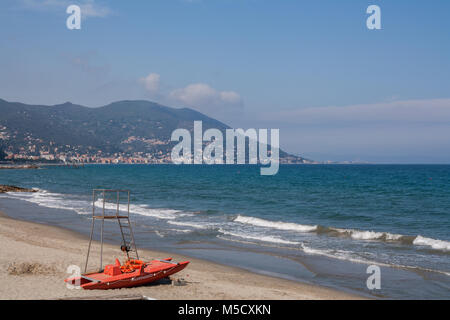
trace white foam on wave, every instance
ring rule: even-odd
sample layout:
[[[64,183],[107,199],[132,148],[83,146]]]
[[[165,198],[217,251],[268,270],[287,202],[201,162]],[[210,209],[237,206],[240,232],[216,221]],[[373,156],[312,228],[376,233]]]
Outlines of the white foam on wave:
[[[169,229],[167,230],[179,233],[191,233],[192,231],[193,230],[185,229]]]
[[[409,239],[413,239],[412,244],[419,246],[428,246],[435,250],[446,251],[450,251],[450,242],[448,241],[433,239],[420,236],[414,237],[391,233],[367,230],[346,229],[340,228],[332,228],[334,227],[327,228],[321,227],[322,229],[337,233],[351,238],[355,240],[370,241],[400,241],[407,240],[411,244]],[[305,232],[319,232],[319,225],[306,225],[276,221],[271,221],[253,217],[238,215],[234,220],[234,222],[279,230]]]
[[[358,258],[354,257],[354,253],[349,251],[339,250],[324,250],[311,248],[306,246],[302,244],[301,246],[303,251],[308,254],[325,256],[329,258],[332,258],[340,260],[347,261],[369,265],[376,265],[382,267],[386,267],[403,269],[429,272],[441,274],[448,276],[450,276],[450,272],[445,271],[426,268],[416,266],[412,266],[397,264],[392,264],[379,262],[366,259],[362,258]]]
[[[171,220],[175,219],[179,217],[190,215],[179,210],[160,208],[151,208],[146,205],[138,205],[130,204],[130,213],[132,213],[144,216],[160,219],[167,220]],[[110,202],[105,202],[104,206],[106,210],[106,214],[115,214],[117,208],[117,204]],[[119,208],[119,212],[127,212],[127,205],[120,202]],[[104,200],[100,199],[95,202],[95,207],[101,209],[103,208],[103,201]]]
[[[280,230],[290,231],[307,232],[312,232],[317,230],[317,225],[313,226],[309,225],[303,225],[294,223],[290,223],[278,221],[271,221],[253,217],[238,215],[233,221],[236,222],[262,227],[270,228]]]
[[[202,225],[191,222],[172,221],[167,221],[167,223],[174,225],[181,226],[190,227],[198,229],[206,229],[209,227],[206,225]]]
[[[340,250],[336,250],[328,249],[330,250],[320,249],[316,249],[306,246],[303,243],[301,246],[302,251],[309,254],[325,256],[331,258],[347,261],[358,263],[367,264],[376,264],[380,266],[389,266],[389,265],[371,261],[365,259],[353,257],[353,253],[349,251]]]
[[[404,236],[397,234],[393,234],[386,232],[366,231],[362,230],[348,229],[330,228],[330,230],[336,231],[343,234],[347,234],[352,238],[356,240],[378,240],[395,241],[399,240]]]
[[[170,220],[176,219],[178,216],[182,216],[182,214],[179,215],[177,214],[181,212],[177,210],[167,209],[161,209],[143,208],[137,207],[131,208],[130,206],[130,211],[131,213],[135,213],[144,216],[151,217],[159,219]]]
[[[399,234],[394,234],[386,232],[364,231],[349,229],[330,228],[330,229],[338,232],[344,234],[350,235],[351,238],[357,240],[372,240],[395,241],[399,241],[408,238],[410,239],[413,238],[412,244],[418,246],[426,246],[430,247],[435,250],[444,251],[450,251],[450,242],[448,241],[441,240],[423,237],[424,236],[419,235],[415,237],[407,236]],[[407,242],[410,244],[412,242]]]
[[[8,192],[0,195],[2,197],[12,198],[29,202],[45,207],[66,210],[71,210],[83,215],[92,214],[92,203],[88,200],[69,199],[66,195],[51,192],[47,190],[35,188],[39,191],[32,193]],[[200,229],[206,229],[211,226],[197,224],[192,222],[173,221],[181,216],[193,216],[193,214],[178,210],[161,208],[151,208],[146,205],[136,205],[130,204],[130,211],[131,213],[163,220],[168,220],[169,224],[190,227]],[[240,215],[234,219],[234,222],[250,225],[286,231],[309,232],[313,232],[318,231],[318,225],[306,225],[276,221],[272,221]],[[356,240],[370,241],[374,240],[383,241],[399,241],[408,236],[383,232],[335,228],[332,227],[327,229],[352,238]],[[412,235],[412,244],[416,246],[425,247],[440,251],[450,252],[450,241],[429,238],[419,235],[415,237]],[[221,230],[222,233],[237,237],[268,242],[283,244],[299,244],[299,242],[285,240],[279,237],[258,235],[240,234],[228,232]],[[112,212],[116,210],[116,205],[111,202],[106,202],[104,207]],[[103,208],[103,203],[100,198],[95,204],[97,208]],[[125,205],[121,204],[121,211],[127,210]]]
[[[282,239],[278,237],[269,236],[257,235],[245,234],[241,233],[237,233],[226,231],[222,229],[217,230],[222,234],[245,239],[255,240],[259,241],[275,243],[282,244],[295,245],[299,245],[300,243],[298,242],[290,241]]]
[[[67,198],[67,195],[55,193],[46,190],[40,189],[38,190],[40,191],[32,193],[10,192],[2,194],[6,197],[25,201],[49,208],[68,210],[72,210],[82,215],[92,214],[92,202],[89,200],[79,200]],[[178,210],[161,208],[151,208],[146,205],[140,205],[130,204],[130,213],[166,220],[172,220],[184,216],[191,216],[192,214]],[[114,202],[105,202],[106,214],[115,214],[117,206]],[[103,200],[101,198],[95,202],[96,211],[103,208]],[[126,204],[121,203],[119,208],[121,213],[126,212],[127,208]]]
[[[71,210],[75,211],[80,214],[87,214],[90,212],[86,206],[86,202],[78,200],[70,199],[66,199],[60,194],[54,193],[44,190],[39,189],[39,191],[33,193],[11,192],[5,193],[6,197],[26,201],[44,207],[56,209]]]
[[[430,238],[427,238],[419,235],[414,239],[413,243],[414,245],[423,246],[428,246],[435,250],[450,251],[450,242],[448,241],[438,240]]]

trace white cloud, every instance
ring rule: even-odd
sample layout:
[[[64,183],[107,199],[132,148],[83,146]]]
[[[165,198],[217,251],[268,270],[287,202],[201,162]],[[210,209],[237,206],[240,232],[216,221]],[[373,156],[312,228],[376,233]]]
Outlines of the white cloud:
[[[281,122],[295,124],[329,124],[340,125],[374,123],[381,123],[385,124],[394,123],[450,123],[450,99],[430,99],[428,100],[409,100],[370,104],[364,104],[339,107],[334,106],[324,107],[306,108],[287,111],[280,111],[268,113],[263,116],[264,120],[277,120]]]
[[[217,116],[226,114],[230,110],[236,111],[242,108],[243,104],[241,96],[237,93],[233,91],[220,91],[204,83],[194,83],[182,88],[169,89],[163,90],[160,75],[156,73],[150,73],[150,74],[139,79],[139,83],[144,87],[151,98],[160,100],[159,102],[171,105],[180,105],[192,108],[205,113]]]
[[[228,107],[238,107],[242,106],[242,100],[239,94],[233,91],[219,91],[204,83],[194,83],[196,84],[191,84],[183,88],[173,90],[169,94],[171,98],[181,103],[189,106],[201,108]]]
[[[213,103],[218,96],[217,91],[209,86],[210,85],[199,83],[194,84],[190,84],[184,88],[178,89],[173,90],[170,94],[171,97],[185,104],[190,105],[201,105]]]
[[[351,160],[358,159],[383,162],[450,163],[450,99],[428,99],[426,100],[415,100],[393,101],[382,103],[354,105],[339,107],[334,106],[299,109],[286,111],[278,111],[257,115],[263,123],[282,128],[283,145],[288,150],[303,154],[313,159],[320,160]]]
[[[67,14],[64,9],[73,4],[80,6],[82,18],[95,17],[104,17],[108,16],[113,12],[110,8],[104,5],[98,3],[94,0],[78,0],[80,1],[72,0],[21,0],[21,4],[25,9],[34,10],[60,10],[63,14]]]
[[[146,90],[150,92],[151,94],[155,94],[159,93],[160,87],[160,75],[156,73],[150,73],[149,75],[138,80],[144,85],[144,86]]]
[[[92,0],[87,0],[89,1],[86,1],[80,5],[81,11],[82,16],[89,17],[104,17],[108,16],[112,13],[111,9],[105,6],[97,4]]]
[[[231,91],[223,91],[219,93],[222,101],[227,102],[233,104],[239,104],[241,103],[241,99],[240,95],[235,92]]]

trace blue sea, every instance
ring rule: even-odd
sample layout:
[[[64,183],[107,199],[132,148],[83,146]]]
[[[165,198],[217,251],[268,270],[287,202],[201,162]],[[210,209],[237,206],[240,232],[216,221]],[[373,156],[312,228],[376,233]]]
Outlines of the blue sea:
[[[38,193],[16,193],[0,194],[0,209],[12,217],[60,226],[86,234],[90,231],[92,208],[92,188],[129,189],[131,193],[131,212],[139,247],[184,254],[291,280],[318,284],[368,296],[391,299],[450,299],[450,165],[282,165],[276,176],[260,176],[259,166],[241,165],[204,166],[182,165],[88,165],[82,168],[50,166],[37,170],[0,170],[0,183],[39,189]],[[381,267],[381,290],[369,290],[365,282],[369,276],[367,269],[371,264]],[[107,241],[119,243],[118,230],[109,223]],[[101,199],[96,202],[97,211],[102,205]],[[115,207],[107,203],[107,210]]]

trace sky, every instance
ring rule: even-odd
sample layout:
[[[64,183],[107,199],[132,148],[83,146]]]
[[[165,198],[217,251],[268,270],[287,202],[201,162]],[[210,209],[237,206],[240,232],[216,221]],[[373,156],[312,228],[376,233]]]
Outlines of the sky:
[[[174,107],[190,107],[224,122],[233,127],[280,129],[280,146],[286,151],[315,160],[356,160],[380,163],[450,163],[450,4],[448,0],[418,1],[344,0],[137,0],[131,1],[67,0],[1,0],[0,5],[0,99],[34,104],[59,104],[67,101],[91,107],[97,107],[119,100],[145,99]],[[67,7],[72,4],[80,5],[82,18],[80,31],[66,28]],[[381,10],[381,30],[369,30],[366,25],[368,5],[378,5]]]

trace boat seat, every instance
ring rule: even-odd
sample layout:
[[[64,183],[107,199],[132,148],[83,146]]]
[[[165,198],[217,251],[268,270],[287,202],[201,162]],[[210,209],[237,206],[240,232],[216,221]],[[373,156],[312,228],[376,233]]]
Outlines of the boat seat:
[[[118,267],[116,263],[115,265],[106,265],[104,270],[104,274],[111,275],[109,276],[114,276],[122,274],[121,270],[120,265]]]

